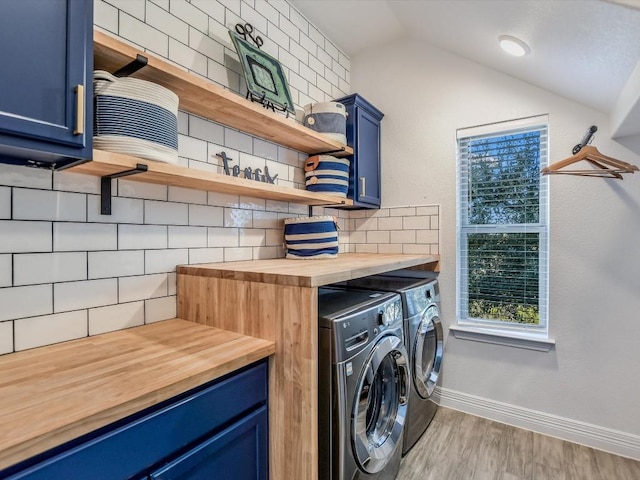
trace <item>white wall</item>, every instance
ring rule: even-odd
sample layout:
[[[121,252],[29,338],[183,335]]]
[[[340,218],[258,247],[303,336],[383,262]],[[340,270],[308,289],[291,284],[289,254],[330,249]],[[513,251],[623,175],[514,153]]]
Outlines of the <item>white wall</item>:
[[[626,433],[640,435],[640,416],[637,405],[640,394],[640,384],[637,380],[640,367],[640,267],[640,175],[625,175],[623,180],[570,176],[550,177],[550,336],[557,341],[556,348],[547,353],[458,339],[447,335],[442,383],[443,391],[450,390]],[[603,114],[477,64],[420,43],[399,42],[358,54],[352,60],[352,91],[360,93],[387,114],[383,121],[382,193],[384,206],[440,203],[440,232],[442,315],[446,327],[455,323],[456,169],[456,129],[534,115],[549,113],[550,162],[567,157],[591,124],[600,127],[593,144],[604,154],[640,165],[640,158],[610,139],[608,118]]]

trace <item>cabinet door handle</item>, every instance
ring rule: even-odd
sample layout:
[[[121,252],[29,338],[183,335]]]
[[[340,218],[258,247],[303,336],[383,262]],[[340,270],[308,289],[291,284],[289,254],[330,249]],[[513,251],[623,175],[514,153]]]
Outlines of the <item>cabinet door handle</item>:
[[[366,196],[366,178],[364,177],[360,177],[361,189],[360,188],[362,197],[363,196]]]
[[[84,135],[85,117],[85,102],[84,85],[79,84],[75,87],[76,99],[76,126],[73,132],[74,135]]]

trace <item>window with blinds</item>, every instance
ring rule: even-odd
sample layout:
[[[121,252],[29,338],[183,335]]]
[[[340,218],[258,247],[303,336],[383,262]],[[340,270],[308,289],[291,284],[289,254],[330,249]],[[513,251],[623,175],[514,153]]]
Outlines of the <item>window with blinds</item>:
[[[548,179],[540,175],[540,171],[547,163],[547,117],[543,116],[458,131],[458,323],[485,327],[534,330],[538,333],[547,332],[548,252]]]

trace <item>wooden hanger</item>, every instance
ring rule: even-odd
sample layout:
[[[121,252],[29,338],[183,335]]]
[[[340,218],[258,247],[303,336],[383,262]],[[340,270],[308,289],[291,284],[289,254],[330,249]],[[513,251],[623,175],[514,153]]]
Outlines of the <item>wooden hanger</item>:
[[[561,174],[602,177],[623,179],[621,173],[633,173],[639,170],[637,166],[607,156],[600,153],[596,147],[587,145],[587,144],[597,129],[597,126],[592,126],[581,143],[575,146],[573,151],[574,155],[544,168],[540,171],[543,175],[548,174]],[[597,168],[593,169],[559,170],[563,168],[583,160],[586,160]]]

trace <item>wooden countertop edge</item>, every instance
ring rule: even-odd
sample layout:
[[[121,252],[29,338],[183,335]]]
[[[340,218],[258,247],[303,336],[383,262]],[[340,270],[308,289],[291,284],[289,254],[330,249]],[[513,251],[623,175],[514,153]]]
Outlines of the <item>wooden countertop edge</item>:
[[[243,341],[245,336],[247,346],[245,352],[227,359],[219,364],[214,365],[158,388],[143,393],[136,397],[82,418],[71,421],[42,432],[36,436],[10,445],[0,445],[0,471],[86,434],[169,399],[177,395],[216,379],[275,353],[275,342],[247,336],[231,332],[226,332],[233,336],[232,340],[219,345],[221,347],[227,344]],[[95,348],[91,341],[92,337],[86,337],[72,342],[86,341],[88,348]],[[180,319],[172,319],[164,322],[183,322],[193,325],[197,324]],[[64,343],[32,350],[27,352],[65,345]],[[221,330],[214,327],[198,325],[198,328]],[[5,407],[0,402],[0,415]],[[147,325],[127,330],[147,327]],[[214,344],[208,348],[216,348]],[[16,354],[9,354],[8,357]]]
[[[422,255],[414,255],[392,254],[385,255],[369,254],[340,254],[337,259],[306,260],[275,259],[271,260],[230,262],[198,265],[181,265],[177,267],[177,274],[210,277],[243,281],[249,281],[310,288],[405,268],[416,269],[421,269],[426,265],[435,265],[436,271],[440,260],[439,255],[426,254]],[[306,269],[310,273],[304,274],[299,273],[300,268]],[[359,262],[362,260],[366,261],[360,264],[349,265],[351,261]],[[377,256],[381,259],[380,263],[376,263]],[[336,266],[332,270],[329,266]]]

